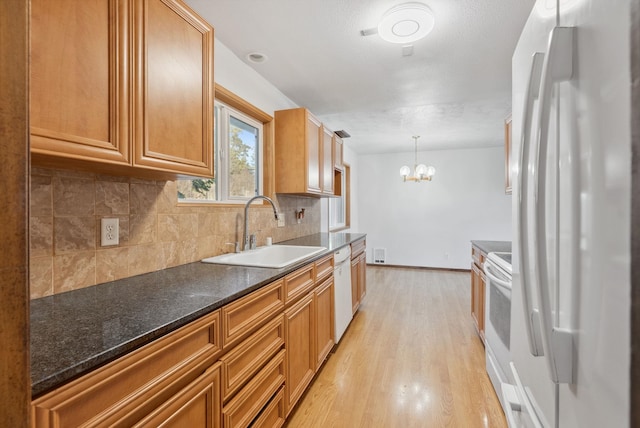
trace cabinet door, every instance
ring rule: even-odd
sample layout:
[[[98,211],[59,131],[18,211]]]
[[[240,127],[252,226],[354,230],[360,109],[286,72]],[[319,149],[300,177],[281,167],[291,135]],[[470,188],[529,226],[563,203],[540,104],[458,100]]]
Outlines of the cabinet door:
[[[337,168],[342,168],[343,166],[343,141],[341,138],[334,134],[334,167]]]
[[[128,62],[127,32],[128,0],[101,0],[87,1],[65,0],[31,0],[30,53],[30,117],[31,151],[36,162],[42,155],[105,162],[113,164],[126,164],[130,162],[128,130],[128,71],[125,66]]]
[[[323,194],[334,195],[334,149],[333,132],[323,126],[322,129],[322,190]]]
[[[136,48],[134,61],[135,69],[134,93],[135,105],[135,149],[134,165],[155,169],[194,175],[213,177],[213,99],[214,95],[213,64],[213,28],[178,0],[136,0],[135,24],[136,32],[134,38]]]
[[[353,314],[355,314],[360,304],[358,287],[359,279],[358,279],[360,272],[358,260],[358,257],[351,260],[351,272],[352,304],[352,310]]]
[[[183,427],[204,428],[221,428],[220,364],[219,363],[209,369],[201,376],[134,426],[139,427],[172,427],[179,428]]]
[[[472,263],[471,276],[471,312],[474,324],[479,335],[484,342],[484,280],[483,275],[479,267],[474,263]]]
[[[307,111],[306,128],[307,154],[307,191],[318,193],[322,191],[321,184],[322,167],[321,148],[321,122],[308,112]]]
[[[359,301],[362,302],[366,294],[366,255],[363,251],[358,258],[358,287]]]
[[[334,280],[332,275],[314,290],[316,328],[316,371],[318,370],[333,347],[334,343]]]
[[[286,358],[286,413],[288,414],[300,398],[314,376],[316,356],[314,352],[315,330],[315,319],[313,307],[313,293],[310,293],[292,307],[285,311],[285,336]]]
[[[478,296],[477,300],[478,304],[478,324],[479,328],[480,336],[483,342],[485,338],[485,332],[484,328],[485,324],[485,289],[486,283],[485,274],[480,269],[479,275],[479,279]]]

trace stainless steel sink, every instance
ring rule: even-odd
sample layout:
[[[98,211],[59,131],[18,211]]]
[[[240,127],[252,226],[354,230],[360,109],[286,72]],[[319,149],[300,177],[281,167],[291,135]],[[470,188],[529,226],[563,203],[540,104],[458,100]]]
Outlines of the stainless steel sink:
[[[238,253],[230,253],[204,259],[201,262],[218,264],[246,266],[272,268],[283,268],[318,254],[326,250],[326,247],[312,246],[272,245]]]

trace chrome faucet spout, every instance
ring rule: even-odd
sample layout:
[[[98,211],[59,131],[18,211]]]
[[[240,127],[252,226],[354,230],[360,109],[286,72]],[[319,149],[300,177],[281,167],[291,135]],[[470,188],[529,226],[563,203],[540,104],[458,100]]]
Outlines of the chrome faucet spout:
[[[261,195],[256,195],[247,201],[244,210],[244,226],[243,247],[243,251],[251,250],[250,236],[248,232],[248,211],[250,206],[252,202],[258,199],[262,199],[270,203],[273,209],[275,219],[278,220],[278,211],[276,206],[273,200],[267,196]]]

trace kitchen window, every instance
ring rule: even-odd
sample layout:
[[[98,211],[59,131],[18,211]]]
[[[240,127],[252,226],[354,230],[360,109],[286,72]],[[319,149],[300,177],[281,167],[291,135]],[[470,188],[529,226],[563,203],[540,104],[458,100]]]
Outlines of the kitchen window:
[[[216,100],[214,107],[214,116],[215,132],[214,139],[215,179],[178,180],[178,202],[199,202],[242,203],[255,195],[263,193],[262,182],[263,123],[256,119],[223,102]]]
[[[337,198],[329,198],[329,230],[333,232],[349,228],[350,226],[350,166],[344,163],[342,173],[340,175],[341,179],[340,188],[342,192],[341,196]]]

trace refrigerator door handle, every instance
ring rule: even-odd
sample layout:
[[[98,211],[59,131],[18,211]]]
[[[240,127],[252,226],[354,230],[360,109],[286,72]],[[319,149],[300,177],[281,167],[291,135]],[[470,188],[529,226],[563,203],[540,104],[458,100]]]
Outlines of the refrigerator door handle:
[[[513,362],[510,362],[510,367],[515,381],[515,385],[508,385],[513,388],[518,401],[518,402],[510,405],[512,410],[522,412],[523,410],[527,413],[534,428],[544,428],[548,426],[544,420],[541,420],[531,401],[527,395],[527,391],[524,387]],[[505,390],[503,386],[503,398]],[[509,419],[507,423],[512,423]],[[513,428],[510,424],[508,428]],[[517,427],[520,425],[515,425],[513,426]]]
[[[506,405],[505,414],[509,428],[517,428],[518,425],[514,416],[514,412],[519,412],[523,409],[518,398],[516,389],[513,385],[505,383],[501,383],[502,402]]]
[[[544,58],[544,53],[537,52],[532,55],[531,62],[531,68],[525,95],[525,100],[522,119],[523,129],[521,140],[519,156],[520,173],[518,175],[518,212],[519,238],[518,243],[521,256],[521,283],[522,303],[526,316],[525,325],[531,356],[543,356],[543,346],[541,341],[538,311],[533,305],[532,297],[534,292],[535,283],[531,277],[531,268],[536,264],[529,250],[530,243],[529,230],[529,218],[528,214],[529,206],[529,174],[535,182],[535,168],[529,167],[530,157],[530,148],[532,121],[532,113],[534,101],[539,98],[542,69]]]
[[[538,146],[538,175],[534,195],[536,207],[535,232],[539,285],[537,289],[540,305],[540,316],[542,324],[542,335],[545,357],[550,370],[551,378],[554,383],[573,383],[573,333],[569,330],[555,327],[551,304],[551,281],[549,272],[546,237],[547,232],[546,215],[547,204],[546,200],[547,184],[547,160],[552,91],[554,83],[569,80],[573,74],[574,27],[555,27],[551,33],[547,55],[544,62],[541,86],[541,95],[539,107]]]

